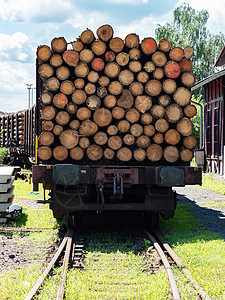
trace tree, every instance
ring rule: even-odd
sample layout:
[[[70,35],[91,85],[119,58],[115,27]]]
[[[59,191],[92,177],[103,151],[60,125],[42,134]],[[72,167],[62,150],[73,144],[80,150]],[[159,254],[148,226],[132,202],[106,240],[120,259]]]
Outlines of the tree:
[[[196,80],[198,81],[214,73],[213,65],[221,50],[225,42],[225,37],[223,33],[215,34],[210,33],[206,26],[209,17],[209,13],[205,10],[197,11],[189,6],[187,3],[178,7],[174,11],[174,18],[171,24],[167,23],[164,27],[159,24],[155,31],[156,40],[158,41],[162,38],[166,38],[170,39],[173,44],[177,46],[184,47],[189,45],[194,48],[194,56],[192,57],[193,67],[193,72],[196,76]]]

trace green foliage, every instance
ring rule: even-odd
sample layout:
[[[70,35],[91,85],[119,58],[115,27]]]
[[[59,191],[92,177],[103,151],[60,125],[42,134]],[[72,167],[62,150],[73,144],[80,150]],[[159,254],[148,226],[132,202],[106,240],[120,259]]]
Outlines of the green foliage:
[[[201,117],[201,110],[199,106],[192,103],[192,104],[196,106],[197,110],[197,114],[192,118],[192,122],[194,126],[193,134],[197,139],[198,143],[196,147],[198,150],[200,147],[200,135]],[[202,102],[202,96],[197,97],[197,99],[193,94],[192,97],[192,101],[196,102],[202,105],[202,108],[204,112],[204,108]],[[204,113],[202,117],[203,126],[204,128]]]
[[[2,147],[0,149],[0,164],[2,164],[9,151],[9,149]]]
[[[189,4],[185,4],[178,7],[174,10],[174,18],[171,24],[167,23],[164,27],[159,24],[155,32],[156,38],[158,41],[162,38],[169,38],[174,45],[182,47],[191,45],[194,49],[194,56],[192,57],[193,67],[193,71],[198,81],[214,73],[213,65],[223,46],[225,42],[225,37],[223,33],[215,34],[210,33],[206,26],[209,17],[209,13],[205,10],[197,11],[195,9],[191,8]]]

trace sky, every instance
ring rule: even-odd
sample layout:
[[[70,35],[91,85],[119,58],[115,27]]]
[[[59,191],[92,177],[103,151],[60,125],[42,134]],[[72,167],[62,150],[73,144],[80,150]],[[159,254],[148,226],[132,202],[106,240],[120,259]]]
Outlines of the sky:
[[[0,0],[0,111],[9,112],[21,110],[28,108],[28,92],[26,84],[31,84],[35,88],[35,76],[36,72],[35,61],[37,47],[44,44],[49,45],[54,37],[64,36],[68,42],[74,41],[86,28],[92,29],[95,34],[98,27],[104,24],[110,24],[114,29],[114,36],[118,36],[124,39],[127,34],[135,32],[142,39],[145,37],[154,37],[157,24],[164,25],[168,22],[169,24],[173,19],[173,12],[176,7],[184,3],[184,1],[178,0],[162,0],[158,1],[148,0],[78,0]],[[224,0],[187,0],[191,7],[200,10],[204,9],[208,10],[210,16],[207,25],[209,30],[213,33],[225,32],[225,5]],[[35,102],[35,91],[33,101]]]

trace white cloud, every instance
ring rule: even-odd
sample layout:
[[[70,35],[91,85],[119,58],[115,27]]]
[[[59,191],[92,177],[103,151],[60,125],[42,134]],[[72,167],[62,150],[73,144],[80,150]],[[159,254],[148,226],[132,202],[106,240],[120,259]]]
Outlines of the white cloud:
[[[111,4],[112,2],[116,3],[120,3],[135,4],[139,4],[141,2],[142,3],[146,3],[149,1],[147,0],[111,0]]]

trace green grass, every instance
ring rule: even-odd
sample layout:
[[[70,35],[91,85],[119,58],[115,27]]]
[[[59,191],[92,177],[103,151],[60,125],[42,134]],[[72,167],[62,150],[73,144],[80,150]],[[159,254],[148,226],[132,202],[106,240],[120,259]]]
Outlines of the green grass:
[[[38,200],[43,199],[44,191],[43,192],[43,188],[40,183],[39,186],[39,194],[37,195],[32,194],[33,190],[33,185],[26,182],[19,178],[18,179],[14,181],[15,188],[14,189],[14,195],[15,195],[14,199],[16,200],[20,199],[33,200]]]
[[[209,190],[217,192],[224,195],[225,193],[225,184],[223,182],[215,181],[213,178],[213,174],[204,174],[203,172],[202,177],[202,187]]]

